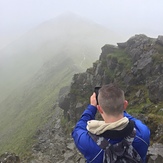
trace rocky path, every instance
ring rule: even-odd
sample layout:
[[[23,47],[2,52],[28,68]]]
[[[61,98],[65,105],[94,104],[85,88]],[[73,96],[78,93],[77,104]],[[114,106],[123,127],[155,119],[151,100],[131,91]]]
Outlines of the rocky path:
[[[61,126],[61,119],[63,115],[62,111],[60,108],[56,107],[55,109],[55,113],[50,119],[48,122],[42,129],[38,130],[36,135],[38,140],[36,144],[33,145],[32,152],[32,157],[34,157],[30,160],[28,159],[23,161],[23,163],[84,163],[85,161],[76,149],[76,148],[70,135],[69,136],[65,135],[62,127]]]

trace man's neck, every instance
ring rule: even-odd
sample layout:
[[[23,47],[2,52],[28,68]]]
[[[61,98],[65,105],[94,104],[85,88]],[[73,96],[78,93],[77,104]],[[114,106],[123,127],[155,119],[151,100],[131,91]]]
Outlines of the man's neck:
[[[124,117],[123,114],[121,114],[116,116],[110,115],[106,115],[106,113],[103,117],[104,121],[107,123],[112,123],[117,121],[123,118]]]

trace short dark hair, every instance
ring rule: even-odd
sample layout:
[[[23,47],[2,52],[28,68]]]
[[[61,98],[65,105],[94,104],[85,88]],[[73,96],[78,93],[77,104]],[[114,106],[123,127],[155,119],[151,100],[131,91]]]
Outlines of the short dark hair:
[[[110,83],[110,84],[102,86],[99,91],[99,95],[98,98],[99,104],[102,108],[105,113],[107,114],[114,115],[114,116],[117,115],[121,114],[124,110],[124,102],[125,98],[124,95],[124,91],[119,88],[116,84]]]

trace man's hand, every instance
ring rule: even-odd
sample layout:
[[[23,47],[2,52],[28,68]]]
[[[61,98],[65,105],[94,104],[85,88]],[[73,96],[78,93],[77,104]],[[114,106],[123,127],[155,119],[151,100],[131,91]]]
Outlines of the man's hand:
[[[95,91],[90,98],[90,104],[96,107],[97,107],[96,95]]]

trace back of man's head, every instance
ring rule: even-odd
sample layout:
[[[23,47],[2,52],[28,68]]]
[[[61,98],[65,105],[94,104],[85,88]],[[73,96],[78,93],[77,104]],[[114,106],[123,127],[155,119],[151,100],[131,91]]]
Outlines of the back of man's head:
[[[115,116],[123,113],[124,109],[124,93],[117,85],[110,83],[112,84],[105,85],[100,88],[99,93],[98,99],[99,103],[99,104],[102,108],[105,113],[108,114],[113,115]]]

